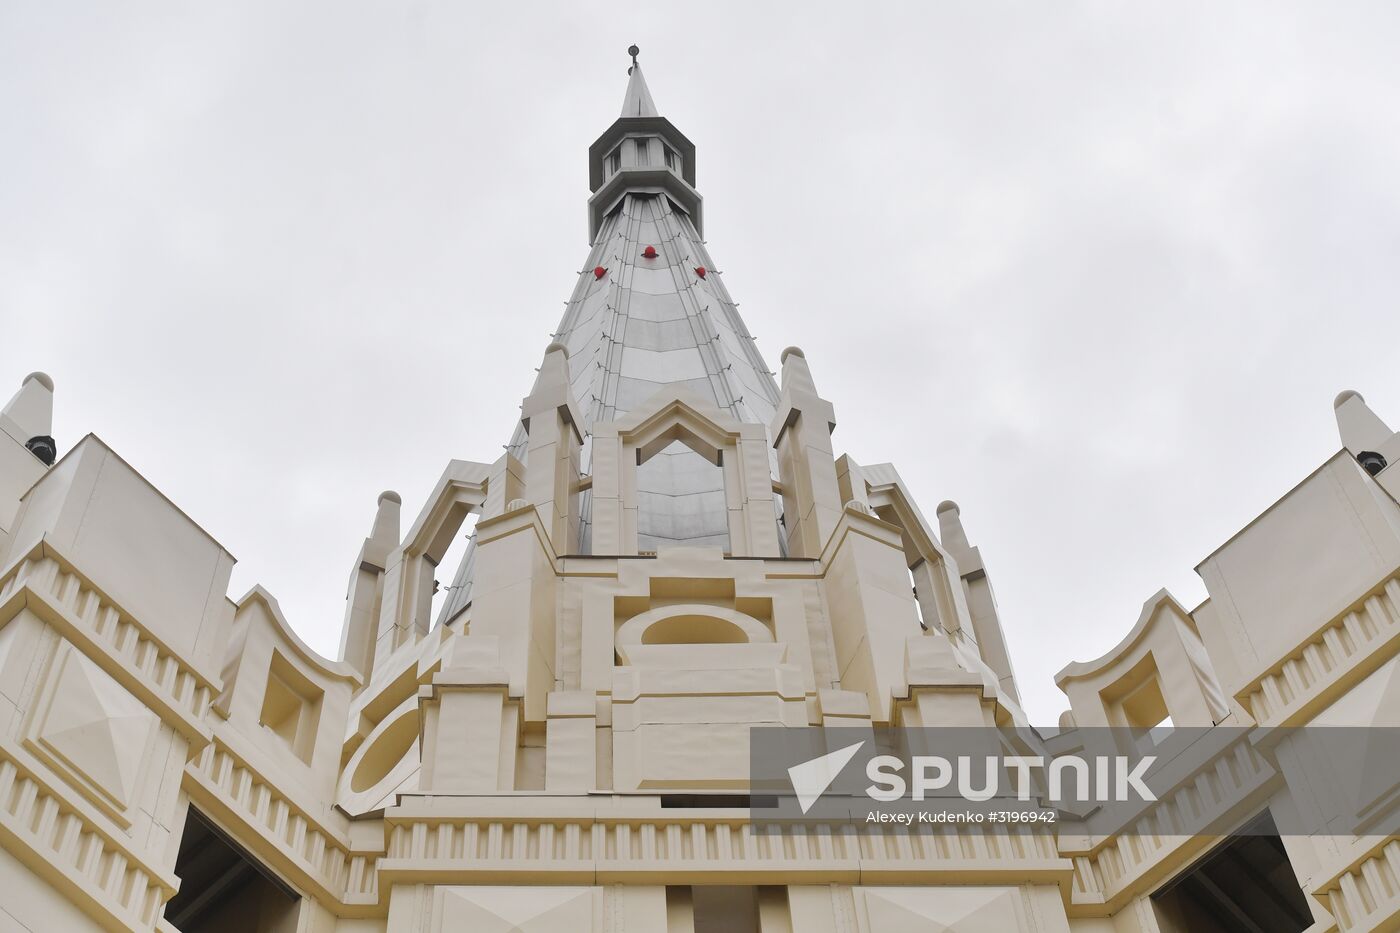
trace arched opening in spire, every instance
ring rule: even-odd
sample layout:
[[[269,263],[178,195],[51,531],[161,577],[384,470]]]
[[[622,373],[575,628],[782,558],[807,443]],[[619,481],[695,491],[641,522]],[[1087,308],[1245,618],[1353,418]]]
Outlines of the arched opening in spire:
[[[659,547],[671,545],[720,547],[728,554],[731,549],[726,502],[724,471],[720,459],[724,452],[717,452],[713,461],[689,445],[683,435],[637,464],[638,517],[637,524],[639,553],[655,552]]]

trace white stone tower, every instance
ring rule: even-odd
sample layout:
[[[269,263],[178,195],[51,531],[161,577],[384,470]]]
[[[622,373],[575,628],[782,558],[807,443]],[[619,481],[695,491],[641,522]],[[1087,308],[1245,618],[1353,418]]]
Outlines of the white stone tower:
[[[701,236],[701,197],[696,189],[696,147],[657,110],[639,64],[632,65],[620,116],[588,150],[590,183],[588,219],[591,248],[553,339],[567,351],[567,384],[582,416],[577,427],[584,437],[579,467],[585,475],[592,470],[591,425],[618,419],[637,409],[664,387],[682,389],[737,420],[769,425],[778,405],[779,389],[728,293]],[[646,553],[672,544],[731,546],[722,468],[680,442],[673,442],[647,461],[637,475],[637,549]],[[568,537],[557,539],[560,553],[599,553],[593,544],[593,494],[585,488],[569,521]],[[458,571],[438,621],[450,622],[471,602],[473,554],[469,553]],[[524,460],[528,433],[523,424],[511,440],[510,453]]]
[[[893,466],[835,454],[835,407],[820,391],[822,369],[843,364],[784,349],[777,381],[756,349],[703,242],[695,147],[656,109],[633,50],[622,114],[590,149],[589,256],[504,453],[488,462],[453,459],[424,503],[382,492],[351,563],[339,660],[317,656],[263,587],[229,598],[230,554],[93,434],[55,460],[52,379],[32,373],[0,415],[0,930],[300,933],[1179,933],[1376,931],[1400,929],[1400,786],[1392,770],[1354,765],[1309,744],[1296,725],[1395,726],[1400,678],[1400,437],[1353,391],[1335,401],[1343,447],[1198,566],[1210,597],[1192,610],[1159,591],[1113,650],[1057,675],[1070,707],[1055,730],[1034,730],[1024,714],[985,560],[950,500],[928,520]],[[754,826],[749,739],[811,727],[977,727],[1017,755],[1067,759],[1110,734],[1163,760],[1159,799],[1110,832],[834,824],[817,830]],[[473,514],[475,535],[438,620],[429,618],[440,563]]]

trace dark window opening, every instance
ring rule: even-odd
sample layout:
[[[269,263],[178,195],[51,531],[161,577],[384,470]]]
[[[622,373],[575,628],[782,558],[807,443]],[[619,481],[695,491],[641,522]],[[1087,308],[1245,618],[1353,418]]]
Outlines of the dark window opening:
[[[621,154],[620,147],[613,150],[607,157],[607,165],[609,174],[614,174],[621,170]]]
[[[165,907],[165,919],[182,933],[266,933],[295,927],[299,896],[195,810],[189,809],[174,871],[180,879],[180,889]]]
[[[670,886],[666,887],[667,909],[669,917],[692,918],[694,933],[760,933],[760,904],[764,912],[775,911],[786,914],[788,910],[786,888],[719,885],[697,885],[693,886]]]
[[[1270,813],[1265,812],[1235,836],[1151,896],[1163,933],[1300,933],[1314,924],[1312,915]]]
[[[668,145],[664,146],[665,160],[667,168],[675,172],[680,172],[682,167],[680,157],[678,153]]]
[[[724,794],[662,794],[661,799],[662,809],[679,808],[734,808],[747,809],[751,807],[776,807],[777,797],[772,795]]]

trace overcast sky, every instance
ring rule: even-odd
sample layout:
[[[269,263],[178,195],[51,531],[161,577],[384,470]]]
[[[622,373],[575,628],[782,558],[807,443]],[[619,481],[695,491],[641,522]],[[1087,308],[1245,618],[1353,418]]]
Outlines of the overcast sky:
[[[347,577],[382,488],[401,491],[409,524],[448,459],[495,460],[586,255],[586,148],[618,114],[630,42],[638,42],[658,107],[696,143],[709,247],[771,367],[784,345],[800,344],[839,418],[835,447],[862,462],[894,461],[930,516],[940,499],[954,498],[994,580],[1022,691],[1035,721],[1050,724],[1067,705],[1051,678],[1066,662],[1095,658],[1128,632],[1145,600],[1164,585],[1191,607],[1205,597],[1193,566],[1339,448],[1330,401],[1341,388],[1358,388],[1383,416],[1400,423],[1400,55],[1400,6],[1393,4],[972,4],[626,4],[624,12],[583,4],[6,4],[0,16],[0,395],[36,368],[55,377],[59,449],[96,432],[238,557],[232,596],[264,583],[310,645],[336,654]]]

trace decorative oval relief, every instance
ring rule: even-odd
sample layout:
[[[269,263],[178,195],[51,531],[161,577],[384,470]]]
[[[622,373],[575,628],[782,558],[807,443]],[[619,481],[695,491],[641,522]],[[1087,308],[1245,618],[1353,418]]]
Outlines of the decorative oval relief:
[[[381,721],[351,758],[346,767],[339,796],[341,805],[346,811],[355,814],[373,809],[390,794],[399,789],[420,767],[420,755],[416,747],[419,735],[419,713],[417,696],[407,699]]]

